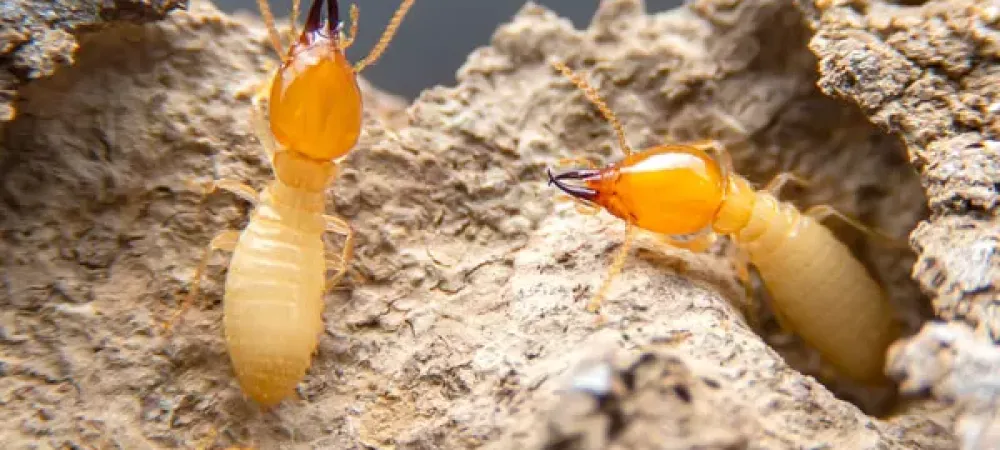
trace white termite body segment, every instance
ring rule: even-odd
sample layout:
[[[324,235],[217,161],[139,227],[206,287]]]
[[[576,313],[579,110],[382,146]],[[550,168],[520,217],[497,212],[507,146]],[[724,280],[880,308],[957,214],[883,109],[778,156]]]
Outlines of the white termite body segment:
[[[876,384],[885,379],[884,370],[886,355],[885,350],[899,335],[900,330],[885,292],[844,244],[827,228],[808,215],[803,215],[793,205],[780,202],[768,192],[757,192],[750,221],[733,237],[749,254],[752,263],[758,271],[771,297],[775,314],[782,326],[818,350],[825,359],[845,375],[860,382]]]
[[[323,194],[291,188],[275,180],[262,193],[260,203],[253,213],[234,250],[228,271],[224,300],[224,327],[229,354],[241,387],[250,398],[264,406],[273,406],[292,393],[310,366],[323,325],[326,262],[322,236],[324,232],[323,207]]]

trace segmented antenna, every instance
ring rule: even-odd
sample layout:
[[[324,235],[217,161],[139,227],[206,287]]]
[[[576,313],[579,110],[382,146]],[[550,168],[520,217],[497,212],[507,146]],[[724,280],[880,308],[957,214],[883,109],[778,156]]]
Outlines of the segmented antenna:
[[[290,17],[290,41],[294,41],[298,35],[297,25],[297,21],[299,16],[300,8],[300,0],[292,0],[292,9]]]
[[[344,41],[341,46],[341,48],[346,50],[348,48],[353,44],[357,35],[358,30],[359,10],[357,4],[352,4],[350,8],[350,13],[351,25],[349,34]]]
[[[413,4],[415,0],[404,0],[393,16],[384,32],[377,43],[366,57],[357,63],[354,68],[356,73],[360,73],[363,69],[377,60],[385,50],[396,32],[405,15]]]
[[[274,18],[267,0],[257,0],[257,3],[266,26],[271,43],[277,53],[284,63],[287,56],[284,51],[281,43],[279,34],[274,23]]]
[[[584,79],[576,74],[564,64],[554,60],[551,65],[565,76],[581,90],[583,91],[588,100],[596,106],[607,121],[610,122],[616,133],[621,147],[626,156],[630,156],[632,151],[626,140],[624,129],[620,122],[595,89],[588,84]]]

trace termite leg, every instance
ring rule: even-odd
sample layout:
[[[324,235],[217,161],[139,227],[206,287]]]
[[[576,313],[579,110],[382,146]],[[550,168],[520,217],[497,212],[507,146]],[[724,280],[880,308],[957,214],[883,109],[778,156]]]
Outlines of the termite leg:
[[[226,230],[216,235],[212,240],[206,249],[193,278],[191,289],[183,301],[181,307],[173,314],[169,320],[164,323],[164,328],[169,332],[172,328],[174,324],[190,306],[200,291],[200,284],[202,275],[206,269],[212,253],[215,250],[221,250],[231,252],[235,249],[241,232],[237,230]]]
[[[197,444],[196,449],[199,450],[208,450],[215,441],[218,434],[218,430],[213,426],[211,430],[205,438],[201,442]]]
[[[338,255],[334,257],[327,257],[326,262],[326,267],[328,268],[337,267],[337,271],[334,275],[327,279],[324,290],[324,292],[328,292],[334,289],[341,281],[346,273],[346,270],[348,266]]]
[[[348,236],[352,235],[353,232],[349,224],[343,219],[337,216],[324,214],[323,218],[326,225],[326,231]]]
[[[668,245],[684,249],[696,253],[702,253],[718,240],[718,234],[707,230],[683,240],[668,235],[657,235],[658,239]],[[749,253],[743,248],[735,245],[732,250],[734,254],[729,258],[737,278],[744,290],[744,294],[748,300],[753,299],[754,289],[750,275],[750,268],[751,262]],[[744,315],[752,324],[756,324],[756,318],[751,310],[744,310]]]
[[[256,135],[264,150],[267,159],[269,163],[273,162],[274,155],[277,150],[277,144],[271,132],[267,119],[265,104],[265,100],[269,98],[271,88],[275,72],[263,82],[257,90],[252,100],[251,125]]]
[[[771,312],[777,322],[779,327],[785,334],[794,335],[800,335],[793,326],[791,322],[780,308],[775,308],[772,302]]]
[[[656,235],[659,240],[671,246],[688,250],[695,253],[699,253],[703,252],[711,246],[716,240],[717,236],[715,233],[707,232],[698,234],[687,239],[679,239],[675,237],[667,235]]]
[[[595,205],[589,204],[577,198],[564,194],[556,196],[556,201],[561,202],[565,202],[570,201],[575,203],[575,209],[579,214],[591,216],[599,214],[601,212],[601,208]]]
[[[590,169],[597,169],[597,163],[592,160],[592,159],[584,157],[573,157],[571,158],[562,158],[558,160],[556,165],[560,167],[575,165],[583,165]]]
[[[596,215],[601,212],[601,208],[595,205],[588,204],[579,199],[569,197],[572,201],[576,202],[575,209],[578,214],[587,215],[591,216]]]
[[[353,255],[353,245],[354,233],[349,224],[341,218],[330,215],[324,215],[323,217],[326,224],[326,231],[340,234],[345,236],[345,240],[342,253],[340,256],[339,261],[335,260],[327,260],[340,266],[336,273],[328,280],[327,287],[328,289],[337,285],[347,273],[350,261]]]
[[[753,298],[753,286],[751,282],[750,272],[749,268],[751,263],[749,252],[741,246],[735,246],[735,254],[733,257],[734,268],[736,273],[737,278],[740,282],[748,299]]]
[[[189,184],[193,184],[196,189],[202,190],[202,195],[209,195],[217,189],[222,189],[232,193],[255,205],[259,202],[259,194],[251,187],[238,181],[227,179],[215,180],[202,183],[189,182]]]
[[[790,182],[793,182],[802,187],[806,187],[811,184],[808,180],[793,173],[789,172],[783,172],[776,175],[763,189],[765,191],[778,198],[781,190]]]
[[[820,222],[831,216],[834,216],[851,226],[888,246],[909,249],[908,243],[879,230],[865,225],[858,220],[851,217],[837,210],[833,207],[829,205],[816,205],[805,211],[804,214]]]
[[[852,227],[890,247],[909,248],[907,244],[899,239],[891,236],[886,233],[871,227],[865,225],[858,220],[847,215],[837,210],[830,205],[816,205],[806,210],[803,214],[807,215],[820,222],[831,216],[835,216]],[[777,197],[784,186],[791,182],[804,187],[811,184],[808,180],[793,173],[789,172],[783,172],[775,176],[763,189],[765,191]]]
[[[587,307],[587,311],[593,313],[598,311],[605,296],[610,287],[613,280],[621,271],[623,267],[634,237],[634,225],[629,221],[627,226],[625,239],[611,266],[610,267],[606,278],[597,292],[588,303]]]
[[[355,283],[363,284],[367,282],[366,278],[361,274],[356,271],[350,270],[348,264],[343,261],[341,255],[331,255],[326,258],[326,268],[337,268],[337,272],[332,276],[328,278],[325,284],[325,292],[331,291],[338,286],[345,276],[349,276],[353,279]]]
[[[745,249],[739,246],[733,246],[731,258],[729,258],[738,281],[744,289],[744,294],[748,300],[753,298],[754,291],[750,275],[750,266],[751,262],[749,254]],[[675,247],[682,248],[695,253],[702,253],[715,243],[718,238],[716,233],[706,230],[706,231],[695,235],[685,240],[680,240],[672,236],[666,235],[657,235],[658,239],[667,244]],[[755,321],[756,317],[751,316],[751,312],[745,311],[745,317],[751,321]]]
[[[753,284],[751,278],[750,268],[752,263],[749,252],[744,248],[740,246],[732,246],[733,253],[730,258],[737,280],[743,288],[746,301],[746,303],[739,306],[739,308],[752,329],[760,329],[758,305],[755,300],[755,293]],[[779,318],[779,325],[781,325],[783,318]],[[774,314],[780,314],[780,311]]]

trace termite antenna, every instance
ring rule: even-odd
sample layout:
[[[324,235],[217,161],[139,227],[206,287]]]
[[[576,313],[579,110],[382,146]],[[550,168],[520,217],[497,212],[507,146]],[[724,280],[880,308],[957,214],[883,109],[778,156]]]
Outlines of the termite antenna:
[[[617,135],[621,148],[626,156],[630,156],[632,151],[626,140],[624,129],[616,116],[601,97],[597,91],[586,82],[583,78],[576,74],[563,63],[556,61],[552,61],[551,65],[565,76],[581,90],[582,90],[589,101],[597,107],[603,116],[613,127]]]
[[[627,225],[625,239],[611,266],[610,267],[606,278],[594,297],[589,302],[587,308],[589,312],[597,312],[610,287],[613,280],[622,270],[632,243],[635,231],[635,227],[632,221],[626,221]]]
[[[268,0],[257,0],[258,6],[266,26],[271,43],[277,53],[284,63],[286,56],[281,43],[279,34],[274,23],[274,17],[269,7]]]
[[[290,18],[289,30],[290,34],[290,42],[293,42],[299,34],[297,27],[297,21],[299,16],[300,10],[300,0],[292,0],[292,8]]]
[[[403,19],[405,15],[413,4],[415,0],[404,0],[395,13],[390,22],[377,43],[366,57],[357,63],[354,68],[355,73],[359,73],[366,67],[372,64],[378,59],[388,46]]]
[[[342,42],[341,48],[345,50],[351,46],[354,42],[358,31],[359,9],[356,4],[352,4],[350,8],[350,13],[351,25],[349,35],[344,39],[342,39],[343,43]]]

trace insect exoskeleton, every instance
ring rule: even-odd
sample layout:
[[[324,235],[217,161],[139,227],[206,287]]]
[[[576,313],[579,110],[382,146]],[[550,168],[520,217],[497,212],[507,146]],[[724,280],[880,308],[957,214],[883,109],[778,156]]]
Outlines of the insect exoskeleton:
[[[798,335],[844,376],[865,384],[883,384],[886,351],[901,330],[885,292],[848,249],[819,221],[832,214],[863,230],[890,240],[879,232],[866,227],[823,204],[802,213],[791,204],[779,201],[774,195],[787,181],[803,181],[790,174],[781,174],[759,192],[746,179],[734,173],[728,151],[715,141],[659,146],[635,152],[629,148],[621,125],[594,89],[562,63],[552,65],[575,83],[613,126],[626,157],[606,167],[570,170],[559,174],[548,173],[549,182],[585,206],[609,212],[627,223],[626,239],[605,280],[588,305],[589,311],[597,311],[614,276],[621,270],[635,227],[652,232],[681,247],[704,248],[715,235],[729,236],[758,271],[771,297],[772,305],[782,327]],[[694,238],[681,242],[681,236]]]
[[[290,395],[308,370],[323,327],[324,293],[346,274],[352,254],[353,232],[345,220],[325,213],[325,191],[337,172],[336,160],[347,154],[357,143],[362,123],[362,101],[356,77],[362,69],[376,60],[384,51],[414,0],[404,0],[377,44],[366,57],[352,67],[344,54],[356,35],[358,8],[351,6],[352,27],[349,37],[341,31],[338,1],[313,0],[301,35],[297,35],[292,19],[291,36],[295,39],[285,54],[266,0],[258,0],[271,40],[283,63],[254,97],[254,128],[276,176],[258,195],[252,188],[233,180],[216,180],[206,183],[206,193],[221,187],[256,204],[246,229],[220,232],[211,242],[196,271],[192,288],[182,306],[166,324],[169,329],[199,293],[200,280],[213,250],[232,251],[225,287],[223,321],[229,354],[241,388],[252,399],[264,407],[274,406]],[[327,231],[346,236],[341,253],[328,255],[321,237]],[[299,4],[294,0],[292,18],[297,16]],[[326,4],[327,21],[321,20]],[[327,279],[328,269],[336,273]]]

